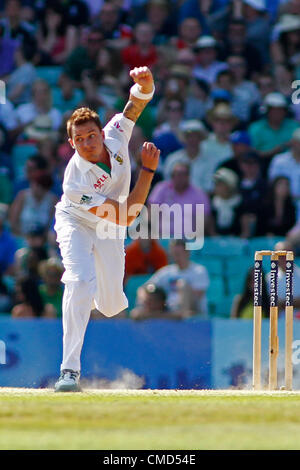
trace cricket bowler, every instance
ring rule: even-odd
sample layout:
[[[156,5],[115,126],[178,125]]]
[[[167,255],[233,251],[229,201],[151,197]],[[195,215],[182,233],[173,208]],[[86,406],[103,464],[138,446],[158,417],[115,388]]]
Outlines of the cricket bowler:
[[[131,88],[129,99],[122,113],[117,114],[102,128],[98,114],[88,108],[80,108],[75,110],[67,123],[68,140],[75,152],[65,170],[63,185],[63,194],[61,200],[56,206],[55,229],[65,271],[62,278],[65,285],[63,300],[63,356],[60,376],[55,385],[55,392],[67,392],[80,391],[80,358],[85,332],[93,305],[106,317],[112,317],[128,307],[128,302],[123,290],[124,267],[125,263],[124,242],[127,227],[134,221],[146,200],[154,173],[158,165],[160,152],[153,143],[145,142],[141,152],[142,165],[138,179],[132,191],[129,193],[131,171],[128,150],[128,144],[135,123],[154,93],[154,82],[152,74],[148,67],[136,67],[128,73],[135,83]],[[112,228],[118,228],[118,236],[107,236],[107,233],[114,233]]]

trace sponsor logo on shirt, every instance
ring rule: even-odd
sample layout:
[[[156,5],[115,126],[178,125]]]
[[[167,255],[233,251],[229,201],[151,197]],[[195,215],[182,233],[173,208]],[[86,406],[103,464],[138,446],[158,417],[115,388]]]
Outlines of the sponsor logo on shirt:
[[[106,179],[108,178],[108,176],[104,174],[103,173],[101,177],[96,180],[98,181],[94,184],[94,188],[96,189],[100,189],[102,188],[104,184]]]
[[[117,130],[118,129],[120,132],[124,132],[121,128],[120,124],[117,120],[114,124],[114,128],[115,126]]]
[[[92,196],[82,195],[80,202],[80,204],[89,204],[92,200]]]
[[[116,154],[113,155],[115,156],[113,156],[117,162],[121,165],[123,164],[123,159],[120,155]]]

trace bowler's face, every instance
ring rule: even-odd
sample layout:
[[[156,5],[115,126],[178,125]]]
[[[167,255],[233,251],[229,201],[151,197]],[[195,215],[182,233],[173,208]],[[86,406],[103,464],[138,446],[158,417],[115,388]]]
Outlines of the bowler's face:
[[[72,147],[77,150],[77,151],[82,158],[93,163],[97,163],[101,154],[103,150],[103,146],[104,132],[100,130],[98,126],[92,121],[90,121],[83,124],[73,125],[72,132],[72,139],[69,139],[69,142]]]

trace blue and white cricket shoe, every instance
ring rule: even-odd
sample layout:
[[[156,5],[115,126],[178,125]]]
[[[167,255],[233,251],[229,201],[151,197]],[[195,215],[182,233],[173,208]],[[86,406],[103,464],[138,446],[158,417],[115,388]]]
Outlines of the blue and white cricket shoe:
[[[74,371],[70,369],[65,369],[61,371],[61,373],[59,379],[55,384],[54,391],[57,392],[80,392],[81,390],[79,383],[80,376],[80,372]]]

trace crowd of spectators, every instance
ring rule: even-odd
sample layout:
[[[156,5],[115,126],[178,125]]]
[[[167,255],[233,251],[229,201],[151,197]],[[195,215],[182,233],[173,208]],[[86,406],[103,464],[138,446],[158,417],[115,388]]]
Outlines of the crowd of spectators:
[[[205,236],[234,236],[248,239],[259,236],[279,236],[291,243],[296,252],[300,245],[300,111],[298,83],[300,76],[300,0],[108,0],[0,0],[0,78],[5,85],[0,92],[0,311],[10,312],[14,317],[35,316],[56,317],[61,315],[62,286],[60,279],[63,271],[53,229],[55,205],[61,195],[64,170],[73,153],[66,136],[66,121],[76,107],[88,106],[97,111],[103,124],[123,109],[132,82],[128,73],[132,67],[146,65],[154,73],[156,94],[135,126],[129,146],[132,169],[132,186],[136,180],[140,165],[141,144],[146,140],[152,140],[161,150],[161,162],[154,178],[147,204],[190,206],[189,225],[194,228],[196,204],[204,205]],[[148,283],[139,289],[137,306],[131,318],[147,318],[153,311],[179,318],[187,318],[200,312],[202,317],[208,316],[206,293],[210,280],[205,268],[192,262],[180,241],[172,243],[169,254],[154,240],[142,240],[128,245],[125,282],[134,274],[153,274]],[[174,219],[170,232],[171,237],[180,230],[186,234],[183,220]],[[56,84],[40,73],[59,71]],[[241,308],[235,304],[233,316],[239,316]],[[242,308],[248,306],[246,296],[243,300]]]

